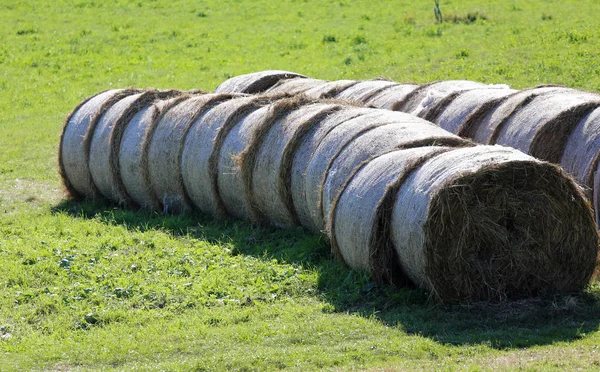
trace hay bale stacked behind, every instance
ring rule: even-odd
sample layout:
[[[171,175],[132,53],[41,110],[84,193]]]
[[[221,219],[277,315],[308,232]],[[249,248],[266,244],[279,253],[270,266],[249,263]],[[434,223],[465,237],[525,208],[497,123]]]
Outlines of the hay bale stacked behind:
[[[326,85],[328,82],[324,80],[305,78],[307,79],[297,78],[296,79],[282,80],[277,84],[265,91],[265,93],[270,94],[285,94],[292,95],[304,93],[309,90]]]
[[[327,82],[321,85],[318,85],[304,92],[303,93],[309,97],[316,98],[316,99],[323,98],[330,98],[334,97],[344,90],[358,83],[358,81],[352,80],[337,80],[335,81]]]
[[[372,97],[378,93],[389,88],[398,84],[390,81],[382,80],[367,80],[365,81],[360,81],[352,85],[341,91],[337,95],[333,96],[337,99],[341,99],[354,101],[361,102],[366,102]]]
[[[247,93],[251,94],[264,92],[279,82],[288,79],[305,78],[305,76],[297,73],[279,70],[268,70],[255,73],[241,75],[231,78],[221,84],[215,89],[215,93]]]

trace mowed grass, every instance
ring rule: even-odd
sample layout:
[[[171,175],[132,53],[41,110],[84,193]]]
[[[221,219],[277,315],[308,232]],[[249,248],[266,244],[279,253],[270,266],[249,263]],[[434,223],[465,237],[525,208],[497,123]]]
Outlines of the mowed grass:
[[[424,82],[440,79],[469,79],[521,88],[544,83],[560,84],[592,91],[600,90],[600,4],[596,1],[440,1],[446,23],[435,24],[433,2],[311,1],[141,1],[8,1],[0,3],[0,297],[0,370],[124,370],[411,369],[530,369],[551,370],[600,368],[600,285],[594,284],[584,295],[535,299],[505,304],[438,305],[428,300],[428,294],[414,289],[397,289],[371,282],[364,273],[351,271],[332,259],[325,241],[300,230],[261,229],[236,221],[217,222],[200,215],[172,216],[118,209],[98,202],[77,203],[65,201],[57,173],[56,154],[63,119],[83,98],[111,87],[127,86],[211,90],[229,76],[266,69],[286,69],[325,79],[355,79],[385,77],[400,81]]]

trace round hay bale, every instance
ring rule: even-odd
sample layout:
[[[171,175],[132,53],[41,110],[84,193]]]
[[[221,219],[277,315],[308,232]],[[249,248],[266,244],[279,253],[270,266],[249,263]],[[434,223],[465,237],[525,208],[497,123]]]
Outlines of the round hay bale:
[[[500,98],[496,101],[492,101],[491,105],[486,105],[485,110],[480,110],[470,118],[465,125],[468,129],[468,136],[478,143],[487,144],[491,144],[495,143],[493,139],[494,134],[511,115],[522,107],[528,104],[531,100],[537,96],[560,91],[566,88],[554,86],[542,86],[529,89],[521,90],[504,98]]]
[[[180,213],[188,211],[191,207],[191,203],[184,187],[181,169],[181,160],[185,136],[191,124],[210,109],[220,102],[230,99],[231,95],[223,93],[221,94],[208,94],[193,97],[174,106],[165,113],[157,124],[148,146],[148,169],[153,190],[156,196],[161,202],[164,213]]]
[[[305,181],[306,171],[312,155],[323,139],[329,132],[337,126],[347,121],[372,112],[374,110],[366,108],[344,107],[323,119],[318,125],[314,125],[305,133],[299,138],[299,142],[294,151],[291,169],[291,193],[295,212],[302,226],[316,233],[322,232],[312,222],[310,209],[306,196],[306,185]]]
[[[465,131],[465,125],[470,115],[476,112],[489,102],[495,101],[499,99],[503,99],[509,95],[515,93],[516,90],[505,88],[506,89],[487,88],[474,89],[457,92],[457,96],[452,99],[451,102],[442,102],[437,106],[441,109],[436,113],[431,112],[425,119],[433,122],[449,132],[462,136]]]
[[[200,117],[192,124],[185,139],[181,163],[181,169],[184,186],[190,199],[197,208],[204,213],[220,218],[225,218],[228,214],[218,187],[218,180],[221,176],[219,168],[219,161],[222,147],[230,131],[240,120],[272,101],[260,96],[239,96],[223,102],[216,106]]]
[[[331,129],[323,138],[315,148],[306,169],[305,176],[305,196],[311,221],[308,227],[312,231],[323,231],[325,227],[322,200],[323,185],[331,163],[335,159],[337,154],[349,143],[367,131],[374,128],[395,123],[408,123],[412,122],[418,125],[422,120],[403,113],[392,112],[387,110],[371,109],[369,113],[344,122]]]
[[[316,86],[303,92],[306,96],[314,98],[330,98],[336,96],[340,92],[359,82],[355,80],[334,80],[336,81],[327,82],[324,84]]]
[[[396,252],[391,242],[390,220],[396,194],[406,176],[426,160],[442,152],[450,150],[446,147],[427,146],[409,149],[393,150],[365,161],[354,169],[340,193],[333,201],[329,218],[331,245],[333,253],[350,267],[369,271],[374,280],[405,286],[410,283],[402,271]]]
[[[474,145],[470,141],[449,133],[433,124],[405,113],[404,118],[400,117],[396,121],[389,124],[366,129],[358,134],[355,138],[343,146],[334,156],[328,166],[322,186],[321,197],[322,212],[327,222],[331,220],[329,217],[332,203],[353,173],[357,166],[366,160],[396,149],[429,146],[444,146],[453,147]],[[326,231],[331,231],[328,225]]]
[[[120,204],[130,205],[131,200],[126,191],[121,178],[119,163],[119,150],[124,128],[138,111],[152,103],[155,99],[164,98],[180,94],[178,91],[169,91],[161,92],[154,90],[150,90],[125,97],[106,110],[97,124],[90,143],[90,152],[88,166],[95,185],[105,198]]]
[[[596,270],[599,242],[598,234],[589,205],[574,182],[559,167],[538,160],[513,149],[500,147],[476,146],[444,152],[425,162],[408,176],[398,191],[391,218],[392,240],[404,272],[417,285],[428,290],[441,301],[461,301],[502,300],[556,292],[561,293],[578,292],[588,285]]]
[[[281,81],[276,85],[271,88],[265,93],[271,95],[279,95],[283,94],[290,95],[294,95],[301,94],[312,88],[321,86],[327,83],[327,81],[323,80],[308,78],[296,78],[298,79],[293,79]]]
[[[389,87],[381,91],[368,99],[365,103],[366,104],[374,107],[391,110],[402,103],[410,93],[419,87],[419,85],[413,84],[397,84]]]
[[[597,171],[600,157],[600,107],[587,114],[576,126],[569,137],[560,161],[560,166],[581,182],[586,188],[586,194],[590,200],[596,200],[593,196],[595,194],[594,179],[594,175]],[[596,201],[593,204],[595,212],[599,206]]]
[[[269,220],[273,224],[281,226],[289,226],[298,225],[299,221],[294,208],[291,192],[291,176],[293,157],[302,137],[312,128],[317,125],[325,118],[341,108],[343,106],[322,102],[316,102],[306,98],[298,97],[280,101],[275,104],[272,110],[281,110],[289,113],[273,123],[262,141],[255,158],[252,179],[252,191],[254,204]],[[282,110],[276,106],[285,106]]]
[[[339,92],[339,93],[334,96],[337,99],[349,100],[363,103],[367,101],[378,93],[398,84],[394,82],[383,80],[366,80],[364,81],[360,81]]]
[[[92,179],[88,165],[90,142],[98,121],[106,109],[126,96],[140,92],[136,89],[116,89],[102,92],[83,101],[66,118],[60,140],[58,160],[62,182],[69,197],[77,199],[84,197],[94,198],[100,195]]]
[[[227,80],[221,84],[215,89],[215,93],[245,93],[252,94],[265,92],[273,86],[283,80],[301,78],[306,78],[306,76],[296,73],[287,71],[275,70],[268,70],[264,71],[247,74],[236,76]]]
[[[124,129],[119,148],[119,165],[121,178],[127,194],[140,208],[151,210],[161,210],[161,203],[154,193],[151,184],[148,166],[148,146],[158,122],[161,118],[163,114],[173,106],[190,97],[189,93],[182,93],[179,96],[168,99],[160,99],[145,107],[138,111],[128,123]]]
[[[481,88],[487,85],[478,82],[463,80],[448,80],[446,81],[440,81],[424,84],[409,93],[404,100],[392,108],[393,110],[405,112],[422,117],[425,115],[429,107],[435,106],[436,103],[444,98],[458,91]]]
[[[546,94],[534,98],[526,105],[517,110],[504,121],[502,125],[498,127],[491,140],[498,144],[513,147],[540,159],[555,163],[559,163],[570,134],[579,122],[592,111],[600,106],[600,96],[579,92],[573,90]]]

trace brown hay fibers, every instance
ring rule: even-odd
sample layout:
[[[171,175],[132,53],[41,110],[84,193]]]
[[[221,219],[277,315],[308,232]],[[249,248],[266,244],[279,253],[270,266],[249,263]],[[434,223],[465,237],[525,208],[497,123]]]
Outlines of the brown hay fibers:
[[[100,195],[93,182],[88,165],[90,141],[98,121],[107,108],[126,96],[139,92],[139,90],[131,89],[116,89],[102,92],[82,102],[66,119],[61,136],[59,151],[59,168],[63,184],[70,197],[75,198],[88,197],[93,198]]]
[[[182,155],[181,168],[184,185],[190,199],[197,208],[204,213],[217,217],[224,217],[228,215],[218,188],[218,180],[220,176],[218,164],[222,147],[229,132],[240,120],[261,107],[271,102],[259,96],[239,96],[223,102],[211,109],[192,124],[186,136]]]
[[[514,112],[497,130],[493,136],[495,143],[516,148],[537,158],[559,164],[570,133],[577,124],[588,114],[600,105],[600,96],[574,91],[553,94],[551,93],[533,98],[530,102]]]
[[[449,133],[431,123],[408,114],[396,112],[398,118],[390,124],[379,126],[361,131],[358,135],[339,150],[329,164],[322,186],[321,197],[322,213],[328,222],[332,203],[351,176],[356,167],[366,160],[396,149],[440,145],[453,147],[473,145],[470,141]]]
[[[176,91],[159,92],[154,90],[149,90],[142,93],[135,94],[124,98],[116,103],[105,112],[97,124],[90,143],[90,156],[88,165],[95,185],[105,198],[121,204],[129,204],[131,200],[126,191],[122,181],[118,161],[118,154],[124,127],[138,111],[149,104],[157,98],[161,96],[167,97],[180,94]]]
[[[165,112],[174,105],[179,103],[183,100],[190,98],[189,94],[181,93],[179,96],[168,99],[160,99],[145,107],[138,111],[128,123],[124,129],[119,149],[119,165],[121,178],[124,186],[127,193],[136,204],[143,209],[156,210],[161,210],[161,205],[160,200],[154,195],[150,182],[150,177],[148,169],[148,150],[149,140],[152,136],[157,123]]]
[[[403,270],[414,283],[428,290],[441,301],[501,300],[555,292],[566,293],[580,291],[589,283],[594,274],[597,262],[599,242],[598,234],[589,205],[574,182],[557,166],[537,160],[516,150],[499,146],[476,146],[445,152],[425,162],[408,176],[398,191],[391,218],[392,240]]]
[[[427,119],[432,121],[444,129],[452,133],[462,136],[465,130],[464,126],[470,115],[478,110],[484,105],[492,101],[504,98],[507,96],[516,92],[516,90],[506,88],[502,89],[485,87],[485,88],[467,90],[459,93],[457,97],[447,104],[435,118],[428,117]]]
[[[468,119],[469,123],[464,125],[469,126],[469,137],[478,143],[491,144],[495,143],[493,139],[494,134],[501,125],[515,112],[528,103],[537,96],[554,92],[558,92],[567,90],[566,88],[551,86],[544,86],[521,90],[503,99],[496,100],[496,105],[486,106],[487,112],[478,112],[476,116]]]
[[[315,231],[321,231],[325,229],[323,209],[321,201],[322,197],[323,185],[331,163],[339,152],[348,144],[363,133],[371,129],[392,123],[413,122],[420,122],[421,120],[402,113],[391,112],[387,110],[371,109],[369,113],[344,122],[334,128],[325,135],[313,152],[305,172],[305,196],[311,221],[309,228]]]
[[[164,213],[181,213],[190,209],[191,204],[184,188],[181,170],[181,158],[185,136],[190,125],[199,117],[215,105],[230,98],[230,94],[206,94],[193,97],[178,104],[169,109],[162,117],[156,126],[148,147],[148,167],[152,188],[157,198],[161,201]]]
[[[303,92],[306,96],[313,98],[330,98],[335,97],[338,93],[359,82],[355,80],[334,80],[336,81],[327,82],[324,84],[316,86]]]
[[[395,196],[405,177],[424,161],[439,153],[450,150],[450,147],[426,146],[409,149],[393,150],[365,161],[354,170],[346,185],[333,203],[329,220],[332,251],[349,266],[356,269],[368,270],[375,280],[404,284],[408,282],[402,273],[395,250],[391,242],[390,219]]]
[[[394,110],[410,113],[422,117],[425,115],[429,107],[433,107],[439,100],[458,91],[481,88],[487,85],[478,82],[463,80],[448,80],[434,82],[422,85],[408,94],[404,101],[392,108]]]
[[[279,111],[281,106],[290,113],[278,119],[270,128],[257,151],[254,163],[251,189],[254,203],[263,215],[267,216],[270,222],[275,225],[291,226],[300,224],[294,209],[291,191],[291,167],[295,151],[303,135],[325,118],[342,107],[335,104],[314,102],[306,98],[297,97],[282,100],[276,103],[272,110]]]
[[[276,85],[271,88],[264,93],[272,95],[277,94],[283,94],[294,95],[303,93],[307,91],[312,88],[319,87],[328,83],[327,81],[323,80],[308,78],[297,78],[293,79],[281,81]]]
[[[275,70],[267,70],[264,71],[247,74],[236,76],[227,80],[221,84],[215,89],[215,93],[247,93],[252,94],[264,92],[282,80],[297,78],[305,78],[305,76],[297,73],[287,71]]]
[[[370,105],[374,107],[391,110],[395,107],[401,104],[411,92],[418,88],[419,86],[415,84],[398,84],[390,87],[381,91],[368,99],[364,104]]]
[[[366,102],[369,98],[386,89],[393,86],[398,85],[397,83],[385,80],[367,80],[363,81],[360,81],[343,90],[333,97],[335,98],[354,101],[359,102]]]
[[[312,126],[307,132],[303,134],[295,150],[291,170],[291,193],[295,212],[301,225],[306,228],[315,233],[320,233],[321,231],[318,227],[313,224],[311,216],[311,208],[307,202],[306,193],[306,185],[305,181],[306,171],[312,155],[323,139],[330,131],[339,125],[347,121],[373,112],[373,109],[365,108],[345,107],[326,117],[317,125]]]

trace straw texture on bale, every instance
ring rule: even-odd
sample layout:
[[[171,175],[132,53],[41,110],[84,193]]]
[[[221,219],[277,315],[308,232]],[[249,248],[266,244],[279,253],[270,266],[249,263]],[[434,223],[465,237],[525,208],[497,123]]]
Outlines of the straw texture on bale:
[[[397,194],[391,218],[392,240],[404,272],[420,287],[429,289],[433,295],[442,301],[471,300],[503,300],[507,298],[533,296],[548,292],[570,293],[582,290],[594,275],[598,254],[598,237],[592,214],[578,187],[556,166],[543,162],[510,148],[478,146],[445,152],[425,162],[407,177]]]
[[[407,97],[410,93],[419,87],[419,85],[413,84],[397,84],[389,87],[381,91],[370,98],[365,102],[366,104],[374,107],[392,110],[395,107],[401,104]]]
[[[333,253],[352,268],[368,270],[375,280],[392,283],[403,286],[411,283],[402,270],[395,250],[391,242],[391,213],[397,191],[407,175],[424,161],[435,155],[450,149],[446,147],[427,146],[410,149],[394,150],[364,161],[356,167],[341,191],[333,201],[328,223]]]
[[[100,196],[99,192],[93,182],[88,165],[91,138],[98,122],[105,110],[126,96],[140,92],[135,89],[116,89],[102,92],[87,99],[77,106],[72,113],[67,116],[60,139],[59,152],[58,158],[60,175],[68,196],[78,199],[83,197],[94,198]]]
[[[188,93],[181,93],[179,96],[168,99],[161,99],[139,110],[128,123],[125,128],[120,142],[119,155],[119,165],[121,178],[127,194],[140,208],[151,210],[161,210],[161,205],[160,201],[156,196],[151,187],[151,182],[148,167],[148,148],[149,140],[152,136],[157,123],[165,112],[171,107],[191,97]]]
[[[165,113],[157,124],[149,143],[148,154],[148,167],[152,187],[156,196],[160,200],[165,213],[180,213],[191,209],[191,203],[184,187],[181,169],[181,160],[185,136],[189,128],[194,121],[219,102],[230,99],[231,94],[206,94],[193,97],[174,106]]]
[[[230,131],[240,120],[256,110],[271,102],[260,96],[239,96],[224,102],[214,107],[192,124],[186,137],[182,157],[182,175],[185,188],[193,204],[202,212],[219,218],[227,217],[229,215],[220,194],[218,185],[220,176],[219,161],[223,145]]]
[[[285,80],[279,82],[279,83],[271,88],[264,93],[271,95],[276,94],[286,94],[290,95],[301,94],[313,88],[321,86],[328,83],[327,81],[323,80],[308,78],[299,78],[295,79]]]
[[[360,81],[355,84],[343,90],[335,96],[335,98],[360,102],[365,102],[378,93],[384,90],[393,86],[397,85],[397,83],[385,80],[367,80],[363,81]]]
[[[306,98],[298,97],[279,101],[277,106],[284,106],[283,110],[290,113],[274,122],[266,134],[257,152],[254,163],[252,181],[252,190],[254,203],[263,215],[267,216],[272,224],[283,226],[299,225],[299,221],[294,208],[291,192],[291,172],[293,157],[303,135],[329,115],[341,108],[341,106],[324,102],[315,102]],[[282,110],[275,106],[272,110]]]
[[[304,92],[303,93],[309,97],[316,98],[330,98],[334,97],[342,91],[358,83],[358,81],[354,80],[334,80],[336,81],[327,82],[324,84],[316,86]]]
[[[167,98],[181,93],[177,91],[169,91],[161,92],[153,90],[149,90],[126,97],[116,103],[112,107],[108,108],[99,121],[92,136],[90,147],[90,155],[88,165],[95,185],[105,198],[120,204],[130,205],[132,201],[127,193],[121,177],[119,163],[119,150],[124,128],[138,111],[151,103],[157,98]]]
[[[445,81],[438,81],[422,85],[408,94],[404,101],[391,108],[396,111],[400,111],[410,113],[421,117],[425,115],[429,107],[433,107],[437,102],[454,93],[454,92],[485,87],[485,84],[473,81],[459,80],[449,80]]]
[[[305,76],[297,73],[279,70],[269,70],[259,72],[236,76],[227,80],[221,84],[215,89],[215,93],[247,93],[252,94],[264,92],[279,82],[283,80],[301,78],[305,78]]]
[[[600,105],[600,96],[573,91],[569,92],[562,91],[555,94],[551,93],[533,98],[527,105],[523,106],[507,118],[492,137],[496,144],[513,147],[540,159],[555,163],[559,163],[570,134],[577,124],[588,114]]]
[[[354,108],[350,107],[341,109],[328,116],[317,125],[313,126],[305,133],[303,133],[295,150],[291,170],[291,192],[293,201],[294,209],[302,226],[315,233],[321,233],[320,228],[314,225],[311,216],[311,207],[307,201],[305,177],[308,165],[315,150],[326,135],[337,126],[347,121],[372,112],[372,109],[364,108]]]

